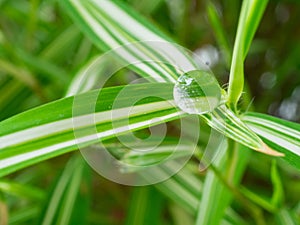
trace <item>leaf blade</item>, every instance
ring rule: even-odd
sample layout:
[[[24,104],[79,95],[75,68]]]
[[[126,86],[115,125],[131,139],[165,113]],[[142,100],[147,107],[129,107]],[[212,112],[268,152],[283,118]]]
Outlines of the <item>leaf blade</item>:
[[[184,113],[179,111],[172,103],[172,84],[141,84],[126,86],[127,96],[122,97],[116,109],[110,109],[114,102],[114,96],[118,95],[124,87],[118,87],[103,89],[100,93],[96,103],[95,113],[88,112],[94,117],[96,122],[87,119],[86,115],[79,115],[73,116],[73,105],[74,97],[66,98],[37,108],[18,115],[0,123],[0,133],[1,137],[0,152],[0,176],[2,176],[16,170],[40,161],[77,149],[79,144],[88,145],[108,138],[131,131],[178,118]],[[161,99],[149,97],[133,106],[131,101],[134,96],[141,94],[145,94],[149,96],[150,93],[159,93],[166,99]],[[86,100],[98,96],[97,90],[80,95],[83,101],[86,105],[80,103],[79,107],[88,108],[90,103]],[[98,135],[92,134],[88,130],[95,125]],[[81,137],[75,138],[73,129],[78,129]],[[131,109],[131,113],[128,118],[124,113]],[[72,122],[79,118],[77,125]],[[129,125],[127,119],[130,119]],[[82,129],[83,133],[80,133]]]
[[[242,116],[242,120],[253,130],[265,140],[272,148],[285,154],[287,156],[282,159],[287,161],[291,164],[295,166],[296,168],[300,169],[300,124],[295,123],[284,120],[271,116],[263,114],[251,112],[252,113],[247,113]]]

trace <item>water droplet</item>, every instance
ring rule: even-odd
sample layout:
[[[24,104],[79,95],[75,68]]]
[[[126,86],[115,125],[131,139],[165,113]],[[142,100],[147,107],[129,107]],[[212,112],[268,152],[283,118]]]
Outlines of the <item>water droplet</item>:
[[[182,110],[190,114],[202,114],[213,111],[219,104],[221,99],[221,89],[217,81],[212,73],[208,71],[202,70],[195,70],[182,74],[178,79],[174,87],[173,94],[176,105]]]

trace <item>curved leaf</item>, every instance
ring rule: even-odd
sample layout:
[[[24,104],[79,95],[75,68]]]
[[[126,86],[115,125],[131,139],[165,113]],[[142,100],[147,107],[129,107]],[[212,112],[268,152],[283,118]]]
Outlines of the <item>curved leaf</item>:
[[[127,62],[133,70],[153,82],[170,82],[174,83],[181,73],[187,70],[195,70],[199,68],[187,53],[186,50],[171,43],[173,41],[127,6],[119,1],[110,1],[102,0],[98,1],[92,0],[88,1],[80,0],[63,0],[61,2],[66,10],[72,18],[92,41],[96,45],[104,51],[113,50],[114,54],[122,61]],[[221,107],[221,109],[208,115],[204,115],[205,120],[209,123],[210,126],[227,136],[253,149],[269,154],[276,155],[280,155],[270,149],[262,142],[258,136],[245,126],[239,118],[226,107]],[[179,72],[176,68],[165,65],[166,64],[175,65],[179,67]],[[123,47],[118,49],[121,45]]]
[[[178,118],[185,113],[177,110],[172,102],[173,96],[172,97],[173,84],[139,84],[126,86],[126,96],[117,97],[124,87],[104,88],[106,89],[91,91],[74,97],[70,97],[62,99],[28,111],[13,117],[0,123],[0,177],[16,170],[40,161],[74,150],[78,149],[78,145],[83,146],[89,145],[114,136],[160,123]],[[132,101],[137,96],[148,96],[134,104]],[[152,97],[152,93],[159,94],[160,98]],[[91,108],[91,101],[95,101],[95,106]],[[76,106],[72,105],[77,101],[81,102]]]
[[[300,169],[300,124],[295,123],[284,120],[271,116],[263,114],[251,112],[252,113],[247,113],[243,115],[242,120],[254,131],[260,136],[261,136],[266,143],[274,149],[281,152],[285,154],[285,156],[283,159],[287,160],[289,163]]]

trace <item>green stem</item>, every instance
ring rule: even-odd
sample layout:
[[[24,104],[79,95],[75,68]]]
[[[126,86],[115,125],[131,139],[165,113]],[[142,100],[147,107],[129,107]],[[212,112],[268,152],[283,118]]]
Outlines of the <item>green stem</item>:
[[[231,65],[230,75],[229,79],[228,96],[228,103],[231,109],[235,111],[236,113],[237,109],[237,103],[242,93],[244,84],[244,68],[243,64],[244,60],[244,47],[245,33],[245,29],[244,29],[247,17],[247,13],[249,2],[248,0],[247,0],[243,2],[243,3],[240,15],[234,46]]]
[[[33,47],[34,40],[34,36],[37,25],[37,20],[38,20],[37,16],[39,3],[39,0],[31,0],[30,3],[30,11],[27,26],[27,35],[25,45],[26,43],[26,50],[27,48],[30,52],[32,50],[34,46]]]
[[[229,155],[227,160],[227,164],[226,179],[230,184],[233,184],[235,171],[237,167],[238,163],[238,143],[237,143],[230,139],[228,139],[228,151],[227,151]]]
[[[4,198],[2,192],[0,192],[0,225],[4,225],[8,224],[8,212],[7,205],[5,203]]]
[[[263,14],[265,9],[267,5],[268,0],[244,0],[242,6],[238,26],[233,52],[229,81],[228,94],[229,92],[228,104],[236,113],[237,109],[237,104],[240,97],[243,91],[244,81],[244,68],[243,63],[251,44],[253,38]]]
[[[16,79],[20,81],[33,90],[40,98],[40,99],[45,101],[47,100],[39,82],[34,76],[31,72],[24,68],[18,67],[11,62],[8,62],[10,61],[0,59],[0,72],[6,73],[10,75]]]
[[[273,205],[255,193],[251,191],[246,188],[242,187],[240,187],[239,191],[247,198],[250,200],[254,203],[258,205],[269,212],[272,213],[276,212],[277,208]]]

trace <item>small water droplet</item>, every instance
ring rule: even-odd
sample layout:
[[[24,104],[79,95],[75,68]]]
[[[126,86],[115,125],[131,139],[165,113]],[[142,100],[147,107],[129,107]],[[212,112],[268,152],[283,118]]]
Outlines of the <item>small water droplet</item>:
[[[208,71],[202,70],[195,70],[182,74],[178,79],[174,87],[173,94],[175,102],[180,109],[190,114],[202,114],[213,111],[219,104],[221,99],[221,89],[217,81],[212,73]]]

